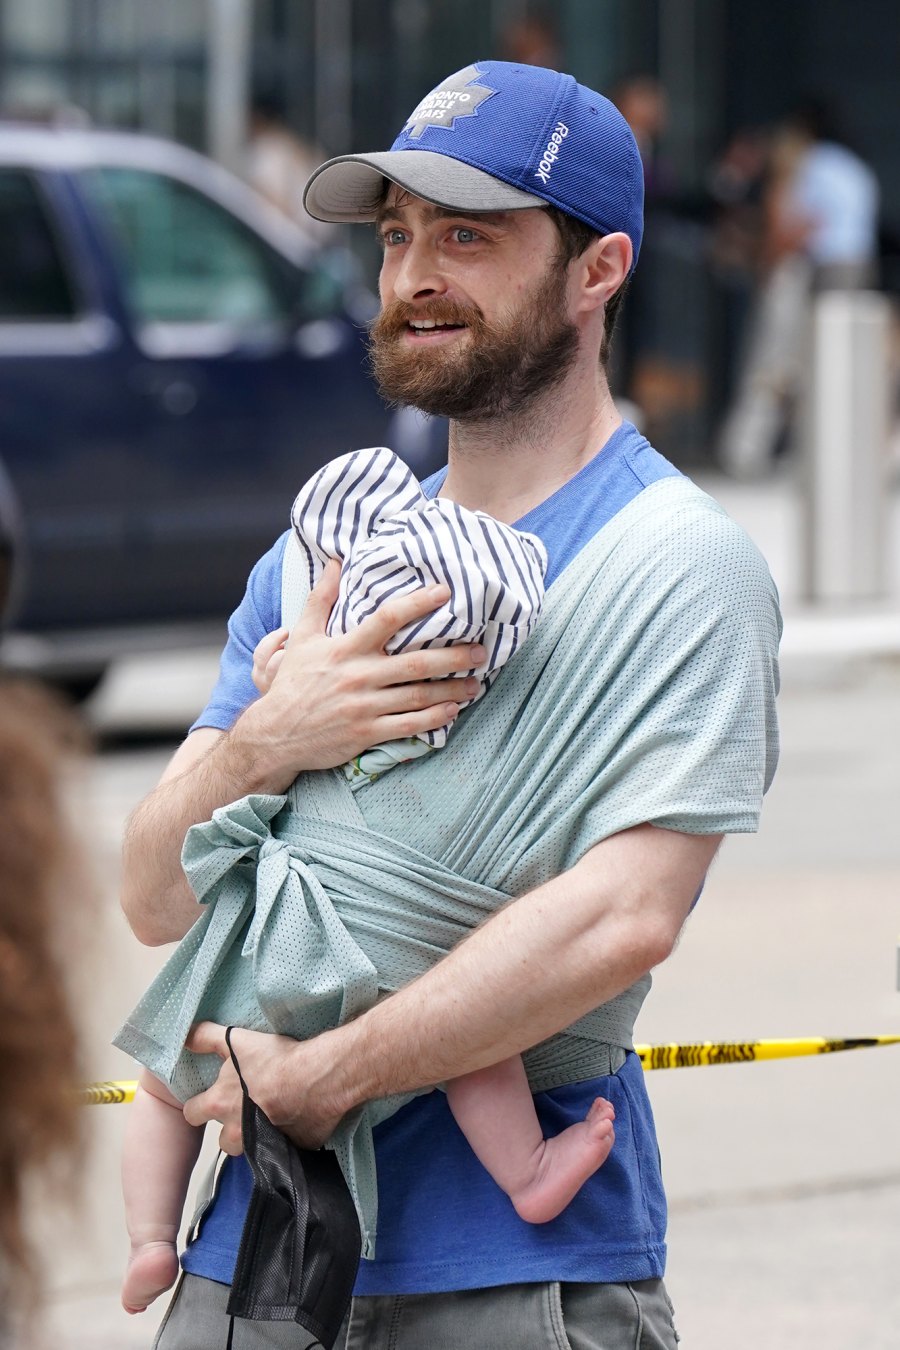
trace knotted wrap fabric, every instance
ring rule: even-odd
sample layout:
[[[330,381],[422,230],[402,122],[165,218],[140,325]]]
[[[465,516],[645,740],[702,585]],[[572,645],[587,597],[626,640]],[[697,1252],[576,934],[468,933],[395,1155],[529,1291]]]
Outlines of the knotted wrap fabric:
[[[188,830],[182,856],[184,871],[205,912],[176,950],[115,1041],[145,1063],[183,1100],[210,1085],[220,1068],[216,1055],[196,1056],[182,1050],[191,1025],[206,1018],[304,1039],[350,1020],[407,981],[406,970],[424,971],[510,897],[470,882],[422,855],[356,826],[297,816],[282,795],[254,795],[216,811],[211,821]],[[330,1140],[359,1211],[367,1257],[373,1253],[377,1208],[373,1128],[413,1095],[383,1099],[347,1115]]]
[[[343,561],[339,595],[327,625],[329,636],[348,632],[373,613],[381,604],[431,584],[447,584],[451,593],[445,605],[393,634],[385,649],[392,652],[469,642],[483,642],[488,657],[473,673],[482,683],[471,703],[482,697],[500,670],[534,628],[543,600],[547,553],[540,539],[448,500],[426,498],[409,469],[386,447],[351,452],[328,463],[299,491],[291,515],[295,533],[308,558],[310,588],[331,558]],[[414,738],[434,749],[445,745],[452,723]]]

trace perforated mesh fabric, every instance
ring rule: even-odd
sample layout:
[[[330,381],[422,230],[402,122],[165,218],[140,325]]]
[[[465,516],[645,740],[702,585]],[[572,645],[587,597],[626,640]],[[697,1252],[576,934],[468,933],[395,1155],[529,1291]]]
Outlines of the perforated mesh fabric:
[[[436,830],[447,840],[449,864],[518,894],[546,876],[548,857],[570,866],[614,824],[616,829],[647,821],[675,830],[700,833],[753,831],[777,760],[777,727],[774,710],[780,625],[774,588],[764,562],[750,540],[710,499],[679,480],[666,480],[644,491],[601,532],[610,547],[596,576],[584,552],[549,589],[542,631],[515,658],[486,703],[465,713],[441,758],[369,786],[360,800],[369,827],[393,832],[415,847],[433,841]],[[549,763],[545,751],[549,741],[560,751]],[[534,772],[541,773],[542,790],[533,792]],[[472,803],[472,783],[484,785]],[[448,796],[459,808],[447,813]],[[504,784],[500,794],[485,785]]]

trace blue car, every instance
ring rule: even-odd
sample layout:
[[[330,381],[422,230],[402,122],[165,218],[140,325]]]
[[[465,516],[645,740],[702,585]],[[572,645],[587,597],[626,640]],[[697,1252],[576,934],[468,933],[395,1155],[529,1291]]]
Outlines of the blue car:
[[[391,444],[421,476],[439,465],[444,455],[441,426],[410,414],[391,418],[365,369],[364,331],[375,304],[338,249],[324,252],[228,172],[186,148],[136,135],[0,125],[0,594],[9,589],[11,612],[3,659],[87,688],[115,655],[221,635],[223,619],[239,600],[250,564],[287,525],[290,502],[304,480],[332,456],[363,445]]]

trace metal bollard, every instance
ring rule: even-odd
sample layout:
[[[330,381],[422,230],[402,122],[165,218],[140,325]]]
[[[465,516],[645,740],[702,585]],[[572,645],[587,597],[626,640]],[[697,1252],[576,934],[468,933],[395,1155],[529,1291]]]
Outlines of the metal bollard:
[[[803,436],[802,503],[804,519],[804,597],[819,602],[848,602],[883,598],[886,592],[885,552],[886,478],[890,391],[889,370],[890,304],[882,294],[863,291],[831,291],[817,297],[814,308]]]

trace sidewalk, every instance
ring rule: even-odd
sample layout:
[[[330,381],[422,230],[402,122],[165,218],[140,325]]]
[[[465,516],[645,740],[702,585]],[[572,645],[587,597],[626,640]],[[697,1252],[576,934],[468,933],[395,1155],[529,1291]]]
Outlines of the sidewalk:
[[[647,1076],[670,1201],[668,1284],[685,1350],[845,1350],[895,1350],[900,1319],[900,1150],[900,1046],[803,1059],[654,1073]],[[900,918],[900,847],[892,830],[892,860],[881,867],[859,865],[868,840],[828,841],[832,853],[802,866],[795,859],[773,861],[791,850],[783,835],[789,816],[802,813],[794,797],[788,813],[773,799],[762,837],[728,842],[674,956],[654,974],[654,987],[637,1028],[642,1041],[862,1035],[900,1030],[900,996],[894,986],[894,953]],[[796,773],[799,754],[787,753],[787,769]],[[834,834],[831,821],[820,825],[820,836]],[[896,754],[900,737],[895,731],[890,749]],[[894,803],[900,773],[893,771]]]

